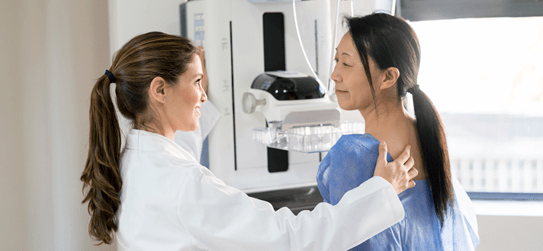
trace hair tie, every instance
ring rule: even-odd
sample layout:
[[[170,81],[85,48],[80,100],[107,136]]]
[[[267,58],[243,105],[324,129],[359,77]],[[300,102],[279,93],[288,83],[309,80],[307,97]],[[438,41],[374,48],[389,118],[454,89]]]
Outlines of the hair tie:
[[[413,94],[415,90],[420,90],[420,88],[418,84],[408,89],[407,92],[411,93],[412,94]]]
[[[112,83],[116,83],[116,79],[115,77],[110,71],[106,70],[105,73],[105,74],[108,78],[111,84]]]

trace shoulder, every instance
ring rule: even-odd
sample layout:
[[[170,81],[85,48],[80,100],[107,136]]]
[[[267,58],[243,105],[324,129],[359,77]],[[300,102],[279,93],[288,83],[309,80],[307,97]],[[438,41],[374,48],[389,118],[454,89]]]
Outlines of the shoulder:
[[[378,148],[379,142],[372,136],[368,134],[354,134],[352,135],[345,135],[341,137],[324,158],[319,167],[317,174],[317,182],[324,200],[332,204],[336,204],[343,195],[345,193],[373,176],[373,174],[378,155]]]
[[[349,135],[343,135],[332,148],[329,153],[335,153],[339,152],[343,153],[350,152],[354,152],[358,153],[363,152],[370,154],[374,154],[378,156],[379,141],[369,134],[353,134]]]
[[[121,170],[123,182],[123,188],[138,190],[141,193],[150,193],[151,197],[153,193],[160,191],[166,193],[175,193],[183,188],[184,182],[188,176],[198,176],[203,167],[192,159],[175,151],[154,151],[134,150],[130,149],[124,153],[121,163]]]
[[[367,165],[373,167],[378,156],[379,141],[369,134],[352,134],[350,135],[343,135],[330,150],[325,157],[321,165],[321,168],[325,168],[329,166],[333,166],[333,168],[343,168],[347,166],[354,168],[361,168]]]

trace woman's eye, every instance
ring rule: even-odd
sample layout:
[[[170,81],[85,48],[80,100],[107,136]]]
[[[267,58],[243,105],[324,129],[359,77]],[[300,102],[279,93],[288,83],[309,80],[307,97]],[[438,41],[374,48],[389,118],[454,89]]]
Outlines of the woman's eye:
[[[337,63],[339,60],[336,58],[334,58],[334,61]]]
[[[350,67],[352,66],[345,63],[343,63],[344,66]]]
[[[198,79],[195,83],[199,85],[201,83],[201,79]]]

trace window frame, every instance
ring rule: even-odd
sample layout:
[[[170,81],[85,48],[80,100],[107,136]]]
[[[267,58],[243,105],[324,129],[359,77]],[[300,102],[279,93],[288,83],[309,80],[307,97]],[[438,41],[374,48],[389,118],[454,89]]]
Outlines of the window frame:
[[[543,201],[543,193],[521,193],[501,192],[467,192],[468,196],[473,200],[505,200],[526,201]]]
[[[475,1],[471,0],[397,0],[397,9],[396,13],[400,16],[411,21],[440,20],[446,19],[465,18],[503,17],[520,17],[543,16],[543,1],[529,0],[479,0]]]

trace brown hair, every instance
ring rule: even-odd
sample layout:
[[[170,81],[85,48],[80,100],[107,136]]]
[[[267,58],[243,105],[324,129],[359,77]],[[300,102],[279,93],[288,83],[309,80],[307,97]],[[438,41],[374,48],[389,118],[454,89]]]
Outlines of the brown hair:
[[[408,91],[413,95],[414,108],[418,137],[421,147],[421,152],[428,179],[428,184],[432,194],[436,214],[442,225],[448,208],[452,206],[454,197],[451,178],[449,158],[445,134],[440,116],[428,96],[418,87],[417,79],[420,63],[420,46],[416,33],[407,22],[400,18],[382,13],[375,13],[367,16],[347,18],[349,29],[359,53],[372,91],[372,96],[375,96],[368,61],[368,55],[374,60],[380,69],[386,69],[390,67],[396,67],[401,73],[397,81],[397,93],[400,98],[405,97]]]
[[[82,203],[88,202],[88,211],[91,216],[89,227],[89,235],[99,242],[98,246],[103,243],[111,244],[113,238],[112,233],[118,229],[116,214],[120,204],[120,191],[122,187],[122,181],[120,171],[121,145],[121,132],[110,93],[110,78],[103,74],[97,81],[91,93],[89,149],[85,168],[80,178],[83,183],[83,192],[88,186],[88,191]],[[151,32],[137,36],[124,45],[115,56],[112,65],[109,70],[117,81],[115,91],[118,108],[121,114],[132,122],[135,127],[143,126],[149,120],[148,111],[148,102],[147,91],[154,77],[161,77],[169,84],[174,85],[178,80],[179,76],[185,72],[188,64],[191,60],[197,49],[188,39],[158,32]],[[136,121],[137,116],[140,121]]]

